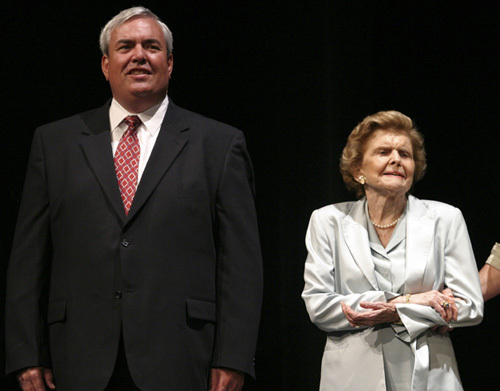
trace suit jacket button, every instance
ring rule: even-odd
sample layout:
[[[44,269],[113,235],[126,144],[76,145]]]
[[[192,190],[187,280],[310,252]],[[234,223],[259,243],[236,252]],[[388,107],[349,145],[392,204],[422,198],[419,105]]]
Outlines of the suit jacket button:
[[[121,299],[122,297],[122,292],[118,290],[118,291],[115,292],[115,298],[117,299]]]
[[[121,244],[123,247],[127,247],[129,245],[129,241],[128,243],[127,239],[123,239],[121,243]]]

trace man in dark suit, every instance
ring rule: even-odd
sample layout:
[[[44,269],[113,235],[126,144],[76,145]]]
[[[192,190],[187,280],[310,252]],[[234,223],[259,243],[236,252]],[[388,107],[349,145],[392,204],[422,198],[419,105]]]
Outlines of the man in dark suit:
[[[197,390],[230,391],[242,389],[245,373],[254,376],[253,360],[259,323],[262,289],[262,266],[253,196],[253,173],[241,131],[175,106],[166,95],[173,65],[171,32],[152,12],[135,6],[116,15],[101,31],[102,70],[111,87],[113,99],[102,107],[40,127],[35,132],[8,272],[6,312],[7,372],[17,371],[22,390],[43,390],[57,386],[59,390]]]

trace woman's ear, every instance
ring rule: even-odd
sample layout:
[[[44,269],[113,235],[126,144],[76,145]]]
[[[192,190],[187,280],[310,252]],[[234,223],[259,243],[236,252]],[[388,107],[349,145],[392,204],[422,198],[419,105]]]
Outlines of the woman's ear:
[[[351,172],[351,174],[355,180],[359,182],[358,178],[362,175],[361,168],[358,166],[355,166]]]

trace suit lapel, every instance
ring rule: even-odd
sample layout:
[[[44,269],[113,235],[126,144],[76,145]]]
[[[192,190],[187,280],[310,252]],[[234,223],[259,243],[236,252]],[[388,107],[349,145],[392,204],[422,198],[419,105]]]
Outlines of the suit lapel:
[[[175,159],[182,150],[188,141],[188,125],[184,118],[180,115],[179,109],[171,102],[170,102],[158,136],[136,192],[127,220],[130,221],[148,199]]]
[[[373,260],[371,254],[370,246],[366,224],[366,217],[364,207],[364,201],[361,200],[356,202],[349,213],[342,222],[345,235],[345,240],[350,251],[356,263],[363,273],[374,289],[378,289],[378,284],[376,280]]]
[[[109,119],[109,102],[95,111],[88,119],[84,119],[86,127],[82,132],[81,143],[82,148],[88,160],[89,164],[105,194],[108,198],[112,206],[123,222],[125,221],[125,214],[116,176],[111,145],[111,141]]]
[[[406,265],[405,293],[420,292],[423,282],[424,275],[429,258],[434,236],[435,224],[435,216],[427,209],[423,203],[411,195],[408,201],[407,232]]]

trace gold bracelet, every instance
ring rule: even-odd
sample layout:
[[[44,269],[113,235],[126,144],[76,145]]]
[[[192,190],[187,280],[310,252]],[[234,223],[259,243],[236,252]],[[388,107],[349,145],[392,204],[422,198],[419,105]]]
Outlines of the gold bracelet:
[[[410,302],[411,294],[406,294],[406,304],[409,304]]]

